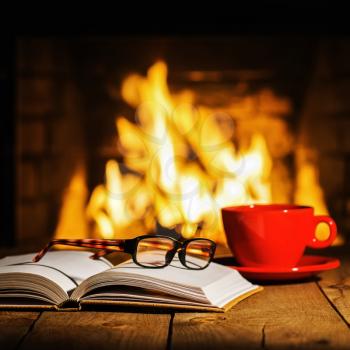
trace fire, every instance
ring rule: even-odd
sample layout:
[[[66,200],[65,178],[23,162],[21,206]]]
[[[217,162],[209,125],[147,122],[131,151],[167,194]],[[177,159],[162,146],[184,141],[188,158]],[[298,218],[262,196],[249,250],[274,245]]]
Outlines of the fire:
[[[235,141],[239,132],[230,114],[195,103],[195,94],[189,90],[171,94],[167,84],[167,65],[163,62],[158,62],[149,68],[146,78],[135,74],[127,77],[122,84],[121,93],[124,100],[135,109],[135,117],[133,121],[120,115],[116,119],[118,150],[123,159],[123,164],[119,164],[114,160],[110,160],[106,163],[105,174],[105,183],[96,187],[91,194],[86,211],[87,217],[94,228],[93,235],[105,238],[125,238],[156,231],[156,224],[169,228],[174,228],[186,238],[196,235],[212,239],[220,243],[226,243],[219,209],[225,206],[252,203],[267,203],[274,200],[271,182],[273,158],[264,135],[260,130],[253,132],[246,145],[238,145]],[[260,103],[271,107],[266,113],[280,111],[289,112],[290,106],[285,101],[274,98],[270,92],[264,91],[260,97]],[[251,97],[244,100],[244,106],[233,103],[230,107],[231,112],[239,115],[252,113],[253,103]],[[288,151],[288,144],[284,144],[275,151],[275,156]],[[278,198],[289,198],[286,194],[280,193]],[[267,119],[265,113],[259,120]],[[289,141],[287,133],[284,140]]]
[[[86,237],[88,234],[88,229],[85,214],[84,216],[86,202],[88,195],[88,190],[86,184],[86,176],[83,164],[78,163],[72,177],[63,195],[63,204],[61,208],[58,224],[56,228],[55,235],[56,238],[77,238]]]
[[[116,120],[117,132],[119,136],[119,150],[130,173],[122,174],[118,164],[113,160],[108,161],[106,165],[105,184],[96,187],[91,196],[87,211],[101,236],[106,238],[145,233],[153,231],[157,222],[164,227],[177,228],[184,237],[191,237],[197,234],[221,242],[225,242],[220,217],[220,207],[229,205],[256,202],[268,202],[272,199],[269,178],[271,160],[263,136],[257,133],[253,135],[250,147],[244,153],[237,150],[226,130],[220,126],[214,111],[202,106],[194,107],[193,95],[188,92],[176,95],[170,93],[167,84],[167,66],[162,62],[157,62],[148,71],[147,78],[132,74],[123,82],[121,90],[124,100],[136,109],[134,124],[121,115]]]
[[[313,206],[316,215],[329,215],[327,207],[325,203],[323,192],[319,184],[319,177],[318,170],[308,156],[307,151],[304,147],[299,147],[297,151],[298,162],[299,164],[296,180],[296,186],[295,199],[296,203],[300,203],[306,205]],[[316,235],[319,240],[327,240],[329,233],[329,228],[325,223],[317,226]],[[344,240],[342,236],[338,234],[334,243],[334,245],[340,245],[344,243]]]

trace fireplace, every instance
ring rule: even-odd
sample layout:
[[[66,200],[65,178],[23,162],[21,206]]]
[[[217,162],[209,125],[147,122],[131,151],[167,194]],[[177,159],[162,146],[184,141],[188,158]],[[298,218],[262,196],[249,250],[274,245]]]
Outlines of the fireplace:
[[[219,212],[220,207],[233,204],[275,202],[308,204],[314,206],[318,214],[330,213],[336,220],[343,238],[347,236],[350,226],[348,218],[350,190],[346,180],[350,170],[349,118],[350,68],[350,42],[346,39],[322,39],[295,37],[136,37],[90,37],[69,39],[47,38],[18,38],[16,45],[15,85],[16,89],[16,180],[15,187],[16,239],[19,244],[45,241],[53,237],[131,237],[142,233],[176,231],[187,237],[199,235],[225,243]],[[320,226],[320,237],[325,234]]]

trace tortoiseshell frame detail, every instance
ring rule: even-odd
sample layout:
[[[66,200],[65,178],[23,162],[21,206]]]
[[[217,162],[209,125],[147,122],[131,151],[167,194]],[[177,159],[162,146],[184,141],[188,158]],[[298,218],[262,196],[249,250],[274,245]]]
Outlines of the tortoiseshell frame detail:
[[[169,265],[177,252],[181,263],[187,268],[190,269],[201,270],[206,268],[212,260],[215,254],[216,246],[215,242],[204,238],[196,238],[180,241],[168,236],[160,235],[144,235],[131,239],[84,239],[55,239],[50,242],[33,258],[33,262],[38,262],[53,245],[63,245],[101,249],[102,249],[91,256],[92,259],[98,259],[98,258],[113,252],[124,252],[132,255],[132,258],[135,264],[145,268],[162,268]],[[173,243],[173,247],[166,255],[165,260],[165,264],[161,266],[145,266],[139,263],[136,258],[138,243],[145,238],[165,238],[171,240]],[[209,258],[207,263],[205,266],[198,268],[189,267],[186,263],[186,249],[189,243],[200,240],[200,241],[204,240],[211,243],[209,251]]]

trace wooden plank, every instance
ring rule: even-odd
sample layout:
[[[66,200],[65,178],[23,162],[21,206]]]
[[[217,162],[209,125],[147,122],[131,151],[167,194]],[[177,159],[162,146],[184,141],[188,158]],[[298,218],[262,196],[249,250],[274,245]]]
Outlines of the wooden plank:
[[[289,346],[299,349],[310,348],[328,348],[332,349],[348,348],[350,343],[350,330],[326,299],[315,282],[311,282],[294,284],[270,286],[266,286],[264,291],[253,296],[243,301],[227,313],[218,315],[194,313],[188,314],[176,314],[173,321],[172,344],[174,349],[188,349],[199,348],[203,349],[240,348],[249,349],[270,348],[278,348]]]
[[[21,341],[30,330],[31,326],[35,323],[40,314],[39,312],[29,312],[7,311],[0,311],[0,349],[15,349]]]
[[[321,280],[317,282],[328,299],[333,305],[336,310],[340,313],[344,320],[350,328],[350,260],[342,259],[342,266],[338,269],[325,272],[320,276]]]
[[[44,312],[22,344],[21,349],[61,349],[80,348],[97,350],[106,349],[165,349],[167,345],[167,340],[170,318],[170,314],[146,314],[130,313],[108,312],[95,312],[85,311],[83,312]]]

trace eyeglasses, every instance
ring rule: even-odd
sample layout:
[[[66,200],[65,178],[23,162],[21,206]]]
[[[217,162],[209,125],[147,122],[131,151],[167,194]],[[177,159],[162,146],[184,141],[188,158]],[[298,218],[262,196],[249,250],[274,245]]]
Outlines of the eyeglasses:
[[[147,268],[162,268],[169,265],[178,252],[179,262],[188,269],[199,270],[206,268],[210,263],[214,257],[216,246],[215,242],[208,239],[201,238],[197,238],[181,241],[161,235],[144,235],[131,239],[124,239],[126,240],[116,239],[111,240],[105,239],[57,239],[53,240],[33,258],[33,262],[38,262],[53,245],[63,245],[101,249],[91,256],[92,259],[97,259],[110,253],[115,252],[123,252],[131,254],[134,262],[138,265]]]

